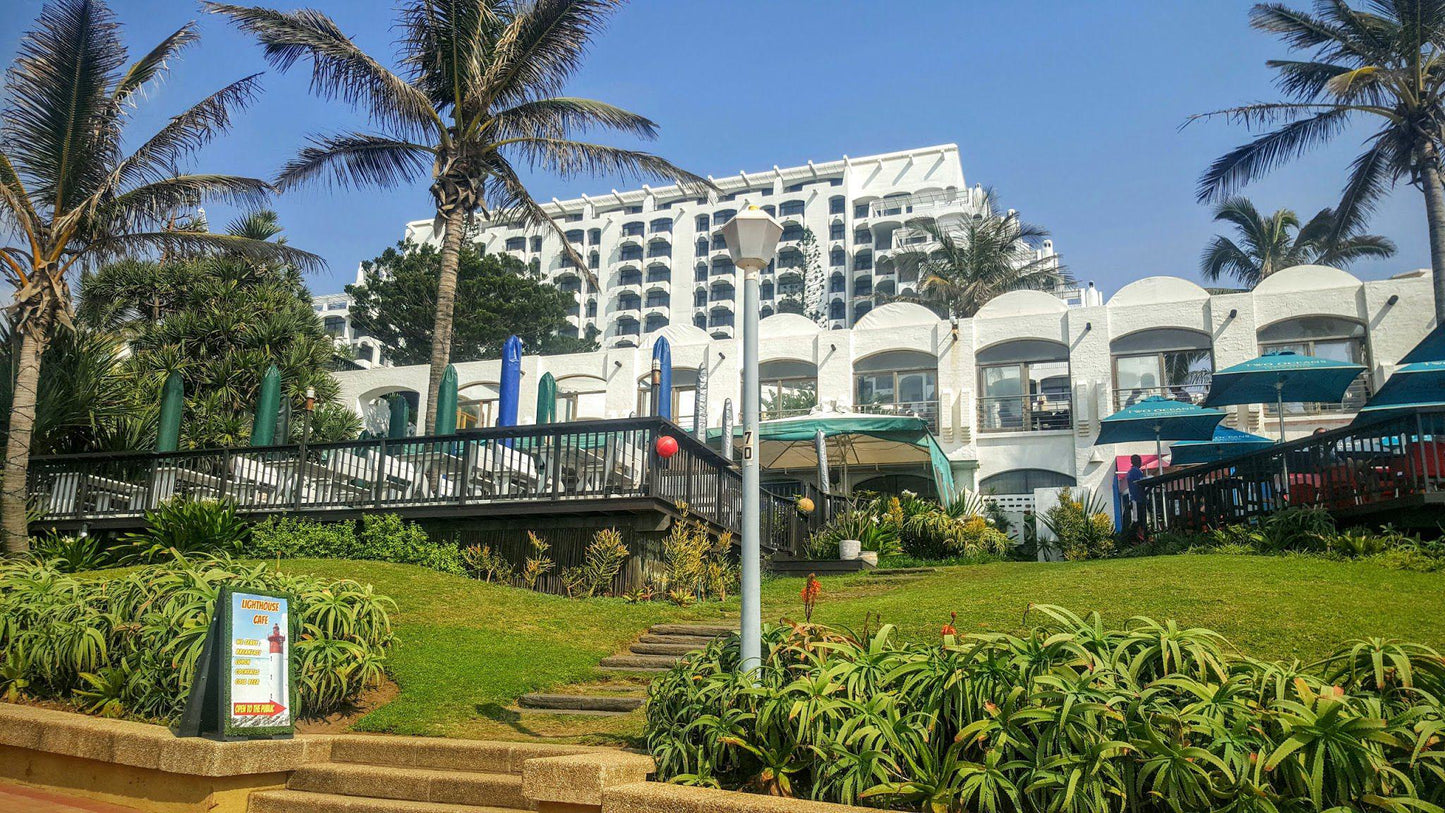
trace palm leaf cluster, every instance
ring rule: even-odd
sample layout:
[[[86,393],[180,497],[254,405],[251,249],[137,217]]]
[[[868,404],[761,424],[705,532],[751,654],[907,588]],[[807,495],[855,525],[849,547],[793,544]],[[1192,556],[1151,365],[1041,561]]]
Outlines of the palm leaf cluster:
[[[243,565],[224,556],[176,555],[168,563],[141,568],[107,579],[69,577],[49,562],[20,558],[0,562],[0,696],[75,702],[93,713],[163,721],[176,721],[185,705],[220,586],[289,593],[300,629],[294,644],[300,715],[313,716],[332,712],[378,682],[393,639],[388,613],[394,603],[357,582],[281,573],[267,564]]]
[[[1216,281],[1223,277],[1231,277],[1248,288],[1253,288],[1266,277],[1278,271],[1297,265],[1320,264],[1344,267],[1356,259],[1389,257],[1395,254],[1395,244],[1384,236],[1354,233],[1334,237],[1335,219],[1333,209],[1324,209],[1304,223],[1293,210],[1280,209],[1268,216],[1263,215],[1249,199],[1237,197],[1224,201],[1215,209],[1214,220],[1232,225],[1239,235],[1238,241],[1222,235],[1216,236],[1206,247],[1201,258],[1201,272],[1206,280]]]
[[[1055,255],[1039,255],[1036,244],[1049,235],[1045,228],[1023,221],[1015,211],[1000,212],[993,192],[988,190],[977,212],[958,221],[922,219],[907,224],[927,237],[920,247],[906,249],[898,253],[895,261],[900,271],[916,272],[919,283],[919,298],[952,318],[969,318],[993,297],[1015,290],[1050,290],[1069,281],[1068,274]],[[894,299],[909,300],[915,297],[898,296]]]
[[[1445,802],[1445,748],[1441,739],[1445,660],[1426,646],[1375,640],[1352,641],[1318,664],[1272,663],[1239,656],[1215,632],[1137,617],[1117,629],[1057,607],[1035,605],[1028,613],[1040,620],[1024,634],[958,633],[948,623],[937,643],[903,644],[889,625],[862,634],[786,621],[764,633],[764,666],[756,676],[739,675],[739,645],[736,636],[688,659],[651,686],[647,708],[647,740],[661,779],[831,801],[946,813],[984,810],[1071,813],[1220,811],[1286,813],[1333,810],[1438,811]]]
[[[1264,132],[1215,160],[1198,184],[1200,201],[1221,199],[1277,167],[1341,135],[1354,124],[1372,124],[1362,151],[1353,161],[1325,238],[1330,245],[1358,232],[1382,196],[1401,181],[1417,186],[1424,195],[1431,241],[1438,313],[1445,313],[1445,190],[1441,185],[1441,148],[1445,135],[1445,4],[1436,0],[1370,0],[1358,8],[1343,0],[1315,0],[1312,13],[1284,3],[1262,3],[1251,9],[1252,26],[1279,38],[1296,58],[1269,60],[1283,99],[1237,106],[1192,118],[1221,117]]]
[[[312,10],[290,12],[220,3],[205,4],[257,38],[271,64],[283,71],[309,61],[313,92],[364,110],[374,129],[316,136],[282,169],[277,183],[283,189],[310,182],[389,188],[428,177],[436,214],[435,233],[442,239],[443,265],[439,282],[429,391],[435,391],[450,355],[457,257],[469,217],[478,212],[493,221],[562,233],[552,216],[529,194],[519,170],[526,168],[566,177],[604,174],[631,177],[660,177],[700,190],[709,183],[648,152],[597,143],[586,138],[593,131],[610,131],[641,139],[654,139],[658,128],[649,119],[601,101],[560,95],[581,64],[590,42],[623,0],[409,0],[398,7],[396,72],[363,51],[328,17]],[[562,238],[570,262],[590,276],[585,260]],[[434,424],[434,399],[428,399],[427,427]]]

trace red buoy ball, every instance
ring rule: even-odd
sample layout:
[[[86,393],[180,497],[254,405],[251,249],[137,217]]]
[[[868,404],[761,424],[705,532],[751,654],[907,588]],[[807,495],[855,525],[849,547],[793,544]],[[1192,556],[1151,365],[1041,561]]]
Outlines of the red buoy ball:
[[[659,456],[665,459],[671,458],[678,452],[679,448],[677,440],[671,436],[663,435],[658,438],[656,442],[656,450]]]

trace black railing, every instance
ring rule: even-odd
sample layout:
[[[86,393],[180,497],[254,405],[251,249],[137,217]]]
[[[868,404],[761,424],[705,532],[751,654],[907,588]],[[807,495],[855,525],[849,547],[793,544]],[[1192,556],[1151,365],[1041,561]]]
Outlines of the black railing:
[[[1424,409],[1310,435],[1266,450],[1144,479],[1147,522],[1152,529],[1200,530],[1235,523],[1246,523],[1291,506],[1323,507],[1338,515],[1362,514],[1445,491],[1445,409]]]
[[[461,508],[520,502],[559,503],[616,498],[656,498],[671,504],[685,504],[693,515],[726,529],[737,529],[741,506],[741,474],[722,457],[675,424],[652,417],[464,430],[456,435],[166,453],[152,452],[104,453],[33,457],[30,463],[29,500],[47,522],[80,521],[137,517],[177,496],[229,500],[243,513],[279,513],[450,506]],[[661,434],[676,438],[679,451],[669,459],[658,456],[655,443]]]

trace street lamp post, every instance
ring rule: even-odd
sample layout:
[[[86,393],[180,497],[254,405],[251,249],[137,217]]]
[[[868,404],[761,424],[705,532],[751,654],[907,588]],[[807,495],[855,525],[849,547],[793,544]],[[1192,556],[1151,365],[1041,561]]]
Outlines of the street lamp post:
[[[741,670],[745,675],[761,668],[761,615],[760,582],[761,572],[760,471],[757,451],[759,423],[758,327],[760,306],[759,274],[773,258],[783,228],[769,215],[755,206],[749,206],[721,228],[734,265],[744,274],[743,378],[741,397],[744,434],[742,469],[743,512],[741,534]],[[724,437],[725,448],[732,440]]]

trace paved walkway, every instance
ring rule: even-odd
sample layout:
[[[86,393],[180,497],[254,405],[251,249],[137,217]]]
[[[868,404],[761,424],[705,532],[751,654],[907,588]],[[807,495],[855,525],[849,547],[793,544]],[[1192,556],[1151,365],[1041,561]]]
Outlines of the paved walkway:
[[[55,791],[21,786],[0,782],[0,810],[9,813],[136,813],[137,808],[124,807],[97,801],[65,795]]]

